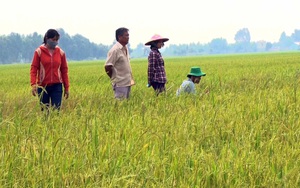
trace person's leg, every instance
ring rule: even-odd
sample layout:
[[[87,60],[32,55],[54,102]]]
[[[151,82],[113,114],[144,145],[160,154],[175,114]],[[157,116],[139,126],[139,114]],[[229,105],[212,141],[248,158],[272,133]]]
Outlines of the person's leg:
[[[38,91],[38,94],[41,106],[41,110],[42,112],[45,108],[48,109],[49,107],[50,97],[47,90],[47,87],[39,87],[37,91]]]
[[[128,86],[127,88],[126,95],[127,99],[130,97],[131,87],[132,86]]]
[[[121,100],[126,98],[127,99],[129,98],[130,94],[131,87],[130,86],[120,87],[113,86],[113,87],[115,98]]]
[[[62,84],[55,84],[51,86],[49,86],[49,93],[51,100],[51,106],[55,109],[60,110],[62,100],[62,96],[63,92]]]
[[[158,95],[163,92],[165,91],[165,83],[152,82],[151,84],[157,95]]]

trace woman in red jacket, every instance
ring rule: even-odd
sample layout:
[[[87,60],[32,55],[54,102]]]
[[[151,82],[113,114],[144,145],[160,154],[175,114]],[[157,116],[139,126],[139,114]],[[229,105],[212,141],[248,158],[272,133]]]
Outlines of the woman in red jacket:
[[[60,36],[58,32],[54,29],[50,29],[45,33],[43,44],[35,50],[31,66],[30,75],[30,80],[32,88],[32,95],[34,96],[38,95],[40,99],[42,106],[43,111],[45,107],[49,108],[51,102],[51,107],[59,110],[61,106],[63,92],[66,99],[69,97],[69,88],[68,67],[65,53],[61,48],[57,46]],[[64,92],[62,91],[64,87]]]

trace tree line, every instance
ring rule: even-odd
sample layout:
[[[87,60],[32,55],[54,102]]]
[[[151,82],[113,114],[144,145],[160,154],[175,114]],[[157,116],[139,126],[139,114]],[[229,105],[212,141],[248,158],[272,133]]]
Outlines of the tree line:
[[[205,44],[198,43],[182,44],[176,45],[172,44],[163,49],[162,48],[164,56],[185,56],[198,55],[221,54],[248,53],[263,52],[286,51],[291,51],[300,50],[299,44],[300,42],[300,30],[295,29],[293,33],[289,36],[283,31],[278,41],[273,43],[262,40],[261,41],[251,42],[251,35],[247,27],[242,29],[238,30],[234,37],[235,43],[229,44],[226,39],[220,38],[212,39],[209,43]],[[17,33],[12,33],[6,36],[0,36],[0,64],[21,63],[27,63],[31,62],[34,50],[42,43],[44,36],[38,34],[35,31],[33,34],[27,35],[21,35]],[[58,29],[61,36],[59,42],[59,44],[66,53],[69,61],[72,60],[76,61],[87,60],[105,59],[108,51],[113,44],[109,45],[97,44],[90,41],[90,40],[79,34],[71,36],[62,29]],[[132,49],[129,43],[129,47],[131,58],[138,58],[147,57],[150,49],[142,43],[139,43],[136,48]]]
[[[189,56],[198,55],[221,54],[228,54],[247,53],[266,52],[289,51],[293,51],[300,50],[300,30],[295,29],[293,33],[289,36],[283,31],[278,41],[273,43],[269,42],[263,40],[255,42],[251,42],[251,35],[247,27],[242,29],[238,30],[234,37],[235,43],[229,44],[226,39],[221,38],[217,38],[213,39],[207,44],[195,43],[175,45],[169,45],[163,52],[164,56]],[[137,47],[132,53],[131,56],[138,57],[142,57],[148,54],[150,48],[145,48],[141,42]]]
[[[31,62],[35,49],[42,44],[44,36],[43,36],[35,32],[32,34],[26,35],[21,35],[17,33],[12,33],[7,36],[0,36],[0,64],[21,63],[26,63]],[[58,29],[60,36],[59,42],[59,46],[66,52],[68,60],[72,60],[79,61],[83,60],[102,59],[106,57],[108,50],[110,46],[100,44],[96,44],[90,41],[82,35],[78,34],[71,36],[62,29]]]

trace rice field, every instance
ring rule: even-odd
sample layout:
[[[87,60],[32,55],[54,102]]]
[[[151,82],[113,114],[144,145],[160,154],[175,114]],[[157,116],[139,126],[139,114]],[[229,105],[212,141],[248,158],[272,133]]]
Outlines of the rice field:
[[[165,64],[168,80],[166,93],[157,97],[152,88],[147,88],[147,59],[132,59],[131,64],[136,85],[132,87],[130,100],[116,101],[113,97],[113,93],[110,82],[104,71],[104,61],[69,62],[70,96],[69,100],[63,100],[61,113],[52,112],[47,116],[41,112],[37,97],[32,97],[29,81],[30,64],[0,65],[0,187],[212,187],[300,187],[300,92],[299,88],[300,78],[300,53],[281,53],[165,58]],[[199,66],[207,74],[197,86],[197,94],[176,97],[175,93],[192,66]]]

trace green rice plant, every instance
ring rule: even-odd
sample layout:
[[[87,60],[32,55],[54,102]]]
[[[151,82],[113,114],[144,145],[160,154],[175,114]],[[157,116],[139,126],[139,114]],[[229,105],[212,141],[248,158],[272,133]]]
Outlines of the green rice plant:
[[[147,58],[132,59],[131,64],[136,85],[132,87],[130,100],[120,101],[114,100],[111,84],[104,70],[104,61],[69,62],[70,90],[70,98],[63,101],[61,113],[52,112],[47,116],[42,112],[37,98],[31,96],[29,81],[30,64],[10,65],[0,66],[0,156],[0,187],[7,187],[300,187],[300,162],[299,93],[299,53],[271,53],[269,54],[252,54],[165,58],[165,65],[168,80],[166,93],[156,96],[152,88],[147,88]],[[197,95],[187,95],[176,97],[175,93],[192,66],[200,66],[206,75],[197,86]]]

